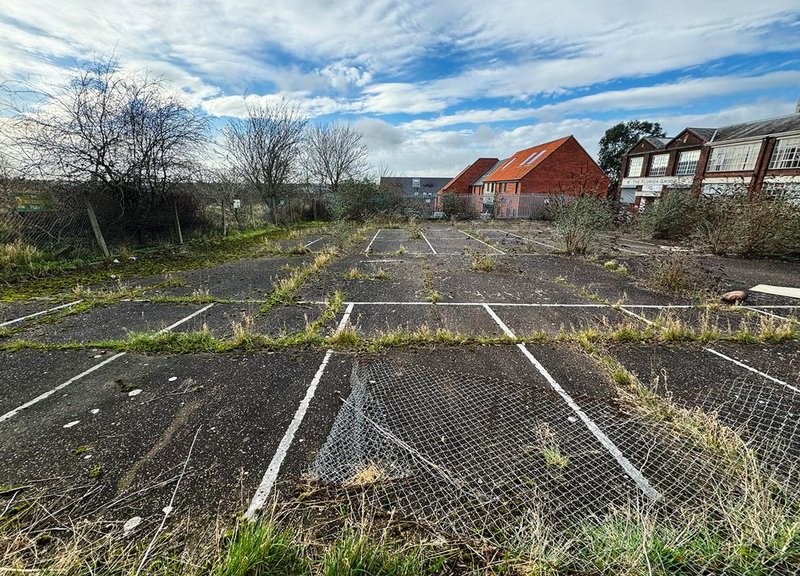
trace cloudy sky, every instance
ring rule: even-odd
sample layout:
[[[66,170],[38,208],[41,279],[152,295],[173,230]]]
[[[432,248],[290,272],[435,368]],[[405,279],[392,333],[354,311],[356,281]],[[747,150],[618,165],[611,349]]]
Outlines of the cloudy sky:
[[[91,55],[116,54],[125,68],[147,69],[173,82],[195,106],[220,119],[242,113],[244,99],[295,99],[314,122],[341,120],[353,123],[370,145],[373,165],[386,165],[397,175],[452,176],[477,156],[503,157],[518,149],[573,133],[593,155],[605,129],[618,121],[638,118],[661,122],[671,135],[687,125],[709,127],[793,112],[800,93],[800,6],[796,0],[726,0],[639,2],[632,0],[321,0],[57,0],[3,0],[0,15],[0,80],[49,81]]]

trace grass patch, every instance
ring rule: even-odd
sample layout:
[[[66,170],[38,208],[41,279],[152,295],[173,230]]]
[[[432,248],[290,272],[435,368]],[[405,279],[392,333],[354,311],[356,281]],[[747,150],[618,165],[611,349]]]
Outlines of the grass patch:
[[[617,262],[616,260],[609,260],[604,263],[602,267],[608,270],[613,271],[623,275],[626,275],[630,272],[625,264]]]
[[[347,280],[363,280],[367,281],[384,280],[390,279],[389,273],[382,268],[378,268],[376,272],[372,274],[364,272],[353,266],[343,277]]]
[[[278,528],[274,522],[269,520],[264,520],[253,523],[240,523],[236,526],[218,566],[212,573],[215,576],[284,575],[289,576],[310,574],[310,564],[307,554],[307,547],[301,534],[296,531],[285,528]]]
[[[477,255],[473,257],[471,264],[471,269],[475,271],[488,272],[495,270],[496,263],[495,258],[489,255]]]

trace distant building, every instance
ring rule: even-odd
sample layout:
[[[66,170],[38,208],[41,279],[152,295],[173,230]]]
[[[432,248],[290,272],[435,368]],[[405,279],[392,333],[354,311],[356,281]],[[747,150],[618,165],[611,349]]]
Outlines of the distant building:
[[[602,170],[572,135],[534,146],[517,152],[509,158],[492,163],[495,159],[483,157],[462,171],[463,181],[470,175],[478,173],[480,168],[486,170],[468,187],[470,196],[480,206],[482,211],[491,213],[498,218],[528,218],[540,216],[552,198],[574,196],[588,194],[604,198],[610,182]],[[462,189],[462,183],[457,181],[458,190]]]
[[[686,128],[675,137],[664,142],[660,139],[642,139],[626,153],[622,161],[619,194],[620,203],[635,206],[638,211],[645,211],[648,206],[672,190],[688,190],[697,195],[713,196],[741,189],[752,195],[763,193],[782,196],[800,202],[800,103],[794,114],[716,128]]]
[[[380,190],[389,191],[403,197],[408,207],[426,216],[435,210],[437,194],[452,178],[428,177],[381,177],[379,184]]]

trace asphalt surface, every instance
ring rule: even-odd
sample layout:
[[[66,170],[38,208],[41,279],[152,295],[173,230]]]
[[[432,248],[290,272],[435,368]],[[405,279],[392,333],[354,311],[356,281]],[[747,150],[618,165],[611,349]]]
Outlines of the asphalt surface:
[[[594,474],[574,480],[585,498],[561,504],[601,511],[625,491],[643,491],[641,479],[620,463],[612,448],[658,493],[676,490],[663,466],[647,456],[658,445],[664,454],[678,449],[643,424],[633,423],[604,369],[575,343],[529,343],[524,351],[515,345],[430,346],[365,354],[304,348],[227,354],[144,355],[97,349],[22,350],[0,353],[0,486],[46,479],[57,489],[86,484],[98,487],[91,506],[100,514],[120,519],[138,515],[156,523],[188,459],[176,505],[180,513],[237,515],[246,510],[272,464],[278,463],[275,495],[287,490],[305,474],[324,443],[350,389],[354,362],[378,358],[396,367],[413,366],[475,378],[492,378],[528,391],[543,418],[559,431],[563,449]],[[65,310],[15,322],[0,343],[22,339],[47,344],[65,345],[125,338],[136,332],[209,330],[216,338],[229,339],[239,326],[271,337],[299,333],[323,314],[325,300],[339,290],[352,305],[348,323],[364,336],[442,329],[471,336],[529,335],[647,326],[647,321],[664,320],[662,305],[689,306],[690,299],[649,291],[633,277],[604,269],[601,265],[553,253],[558,241],[550,228],[524,223],[507,226],[491,225],[459,228],[443,224],[422,225],[420,238],[404,229],[380,229],[306,281],[296,293],[298,304],[261,307],[278,281],[310,262],[312,255],[261,257],[141,281],[150,288],[134,301],[121,301],[73,314]],[[690,407],[708,399],[708,392],[765,387],[794,403],[793,389],[800,388],[800,349],[796,343],[728,344],[702,345],[614,344],[609,353],[637,376]],[[800,275],[795,264],[726,260],[715,263],[725,268],[730,287],[764,283],[790,286]],[[756,328],[764,313],[722,309],[701,315],[696,309],[676,308],[667,312],[691,327]],[[53,307],[53,301],[0,303],[3,323]],[[662,251],[659,246],[638,241],[604,239],[633,259]],[[336,242],[328,236],[304,236],[292,241],[318,251]],[[474,258],[490,255],[494,266],[488,272],[471,269]],[[758,296],[752,305],[786,305],[785,299]],[[320,329],[331,335],[341,324],[343,310]],[[167,301],[197,295],[197,304]],[[796,314],[792,308],[768,309],[772,314]],[[591,426],[599,427],[607,443],[601,442]],[[171,277],[170,287],[151,288]],[[436,306],[430,302],[434,291],[442,299]],[[347,279],[353,269],[359,278]],[[66,295],[52,295],[61,303]]]

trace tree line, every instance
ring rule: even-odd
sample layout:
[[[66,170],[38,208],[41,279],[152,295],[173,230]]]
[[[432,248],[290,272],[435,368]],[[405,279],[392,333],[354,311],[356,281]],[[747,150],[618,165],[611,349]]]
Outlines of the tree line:
[[[368,149],[360,134],[344,123],[310,124],[297,105],[284,101],[246,103],[243,116],[227,121],[216,137],[209,117],[189,104],[164,80],[142,72],[125,71],[115,58],[94,60],[75,69],[63,82],[45,87],[2,85],[5,120],[0,124],[0,164],[13,168],[14,179],[46,183],[57,194],[80,194],[100,246],[107,254],[94,210],[95,203],[113,206],[114,220],[105,224],[132,237],[146,237],[156,226],[173,225],[181,236],[181,220],[210,201],[220,204],[224,220],[225,210],[244,189],[258,196],[273,223],[278,224],[280,200],[297,193],[298,187],[289,184],[303,182],[315,219],[326,209],[324,199],[339,192],[344,182],[366,177]]]

